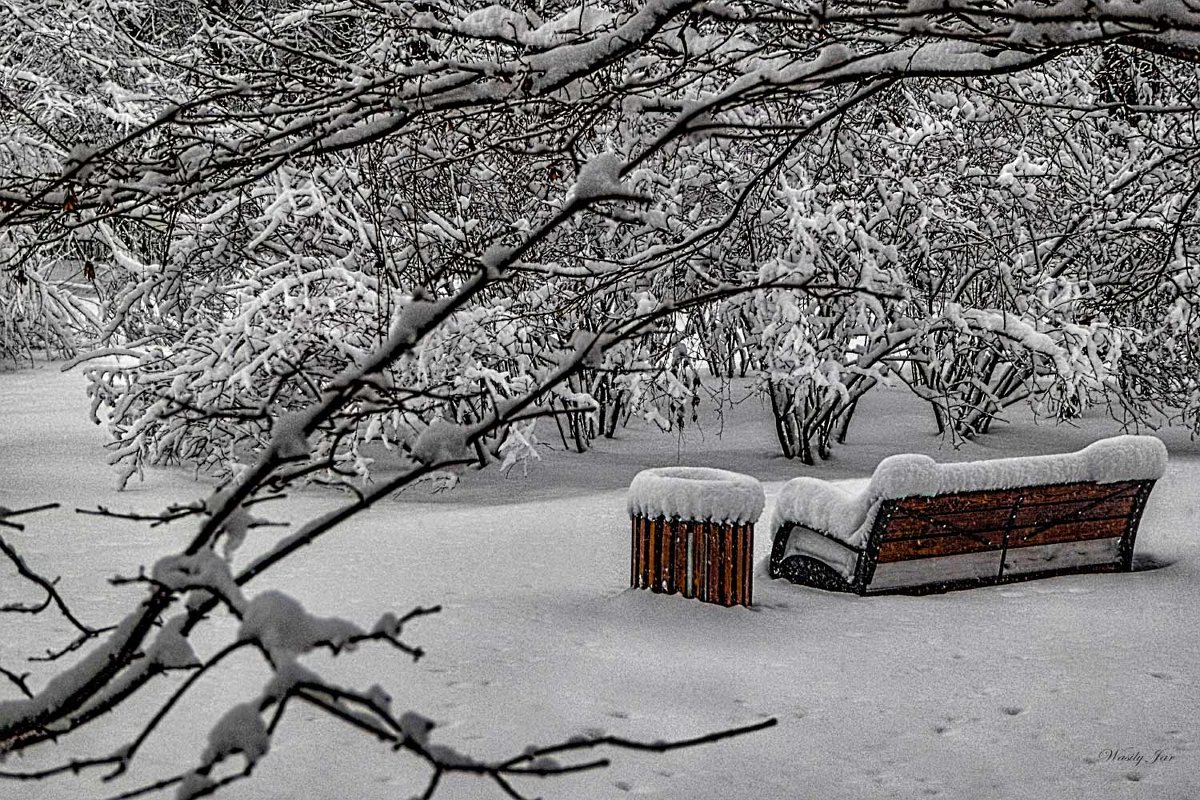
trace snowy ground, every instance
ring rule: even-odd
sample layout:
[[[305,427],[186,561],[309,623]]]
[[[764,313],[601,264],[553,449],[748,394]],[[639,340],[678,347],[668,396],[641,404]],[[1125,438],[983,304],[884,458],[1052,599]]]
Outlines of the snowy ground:
[[[1073,429],[1017,423],[960,450],[943,449],[923,409],[899,392],[873,394],[833,462],[811,470],[774,456],[769,416],[752,401],[728,414],[720,437],[715,418],[682,440],[629,431],[583,458],[552,450],[528,477],[468,473],[457,490],[433,497],[412,495],[371,511],[331,540],[318,543],[262,584],[294,593],[314,611],[370,623],[383,609],[441,602],[446,612],[413,627],[409,638],[430,652],[418,665],[372,648],[320,665],[337,679],[363,687],[383,681],[401,708],[412,707],[441,722],[436,738],[482,756],[501,756],[589,729],[648,739],[685,736],[777,716],[777,728],[741,739],[661,757],[614,752],[610,770],[522,787],[547,798],[818,798],[822,800],[926,797],[1191,800],[1200,796],[1197,667],[1200,657],[1199,449],[1176,431],[1165,436],[1173,459],[1150,501],[1139,535],[1138,555],[1170,566],[1131,574],[1069,577],[930,597],[855,598],[757,579],[754,610],[720,608],[626,589],[629,539],[623,489],[640,468],[682,463],[746,471],[767,482],[767,516],[782,481],[797,474],[862,479],[882,456],[907,450],[953,460],[1074,450],[1116,429],[1098,418]],[[99,430],[87,423],[80,378],[45,368],[0,375],[0,504],[11,506],[58,500],[65,509],[39,516],[25,533],[4,532],[38,568],[63,577],[62,588],[89,621],[106,624],[122,616],[138,593],[106,584],[109,574],[130,574],[172,549],[189,531],[126,525],[70,513],[76,507],[154,510],[205,492],[183,471],[157,471],[125,494],[114,493]],[[254,777],[220,796],[232,798],[403,798],[422,786],[419,765],[297,707]],[[205,679],[191,704],[168,717],[172,727],[154,739],[134,777],[148,780],[192,765],[219,710],[255,694],[266,673],[250,658]],[[69,754],[106,753],[140,727],[158,694],[69,743],[7,761],[5,768],[34,767]],[[19,667],[18,653],[63,642],[69,632],[54,619],[40,622],[0,616],[0,665]],[[0,784],[5,800],[106,797],[135,785],[69,778],[52,784]],[[339,502],[335,495],[313,490],[293,499],[285,515],[294,520]],[[439,798],[502,797],[485,782],[448,781]],[[0,601],[17,585],[10,571],[0,571]],[[770,544],[765,525],[757,533],[756,552],[764,558]]]

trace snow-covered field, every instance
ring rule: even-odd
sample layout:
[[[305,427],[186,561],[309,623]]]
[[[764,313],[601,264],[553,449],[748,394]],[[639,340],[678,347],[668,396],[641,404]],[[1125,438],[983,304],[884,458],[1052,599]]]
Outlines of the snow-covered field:
[[[611,769],[521,787],[546,798],[826,799],[921,798],[1200,798],[1200,624],[1199,448],[1177,431],[1164,434],[1172,460],[1150,500],[1138,538],[1138,557],[1168,566],[1129,574],[1068,577],[938,596],[857,598],[755,578],[755,609],[727,609],[627,589],[629,539],[624,490],[638,469],[680,463],[755,474],[767,484],[767,508],[756,538],[760,560],[770,544],[766,523],[782,481],[799,474],[861,481],[884,455],[921,451],[943,461],[1070,451],[1118,430],[1098,417],[1075,427],[1036,427],[1024,419],[955,451],[932,434],[927,412],[900,391],[871,394],[834,461],[813,469],[775,457],[769,415],[752,400],[679,439],[630,429],[581,458],[550,449],[529,476],[468,472],[457,490],[435,496],[412,494],[370,511],[249,589],[285,589],[318,614],[335,614],[370,624],[382,610],[442,602],[445,612],[414,625],[407,638],[429,652],[418,665],[377,647],[314,663],[337,680],[361,687],[383,682],[399,708],[413,708],[440,722],[434,738],[481,756],[505,756],[591,728],[645,740],[687,736],[776,716],[777,727],[752,736],[661,756],[614,752]],[[130,575],[176,547],[190,529],[129,524],[73,514],[75,507],[152,511],[205,493],[183,470],[158,470],[120,495],[104,462],[103,433],[86,421],[81,378],[45,367],[0,375],[0,506],[62,501],[63,509],[29,518],[25,533],[3,532],[39,570],[62,577],[61,589],[89,622],[107,624],[119,619],[141,592],[106,583],[111,574]],[[252,778],[220,795],[231,798],[404,798],[423,786],[420,764],[296,706]],[[153,740],[133,778],[148,781],[193,765],[220,710],[256,694],[267,673],[253,657],[212,673]],[[66,742],[5,762],[5,768],[33,768],[68,756],[109,752],[134,733],[170,686],[164,683],[116,716]],[[70,634],[57,620],[0,615],[0,665],[25,670],[17,655],[64,643]],[[106,797],[137,785],[126,779],[102,785],[94,777],[0,786],[4,800]],[[332,507],[340,496],[314,489],[292,497],[278,515],[294,519]],[[456,778],[437,796],[470,799],[503,796],[492,784]],[[0,572],[0,603],[19,586],[8,568]],[[0,683],[0,700],[15,694]]]

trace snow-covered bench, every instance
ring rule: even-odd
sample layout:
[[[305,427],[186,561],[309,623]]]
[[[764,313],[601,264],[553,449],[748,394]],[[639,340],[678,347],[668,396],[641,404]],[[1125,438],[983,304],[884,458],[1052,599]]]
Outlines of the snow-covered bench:
[[[866,490],[856,496],[815,478],[796,478],[784,485],[771,522],[773,540],[768,574],[819,588],[863,594],[936,592],[1069,573],[1131,570],[1135,534],[1148,494],[1166,467],[1167,451],[1159,439],[1146,436],[1120,436],[1098,441],[1078,453],[940,465],[925,455],[889,456],[878,465]]]
[[[710,603],[751,606],[752,598],[753,526],[765,506],[765,494],[760,483],[752,477],[718,469],[691,467],[669,467],[642,471],[633,479],[628,494],[628,508],[631,518],[631,586],[661,593],[678,594]]]

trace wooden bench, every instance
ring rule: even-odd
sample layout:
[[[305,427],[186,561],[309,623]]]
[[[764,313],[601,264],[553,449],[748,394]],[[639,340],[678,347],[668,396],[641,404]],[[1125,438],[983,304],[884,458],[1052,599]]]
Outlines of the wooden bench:
[[[1152,487],[1165,468],[1166,448],[1153,437],[1124,436],[1103,440],[1073,454],[942,465],[922,456],[898,456],[882,461],[866,491],[854,496],[813,478],[798,478],[786,484],[776,504],[769,575],[813,587],[861,594],[899,593],[922,594],[1073,573],[1130,571],[1137,528]]]

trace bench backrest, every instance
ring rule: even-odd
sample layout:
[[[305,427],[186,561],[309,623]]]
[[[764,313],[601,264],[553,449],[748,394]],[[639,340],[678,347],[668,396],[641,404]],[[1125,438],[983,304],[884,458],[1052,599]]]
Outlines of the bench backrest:
[[[1130,570],[1137,525],[1154,480],[1141,480],[1099,484],[1088,482],[964,492],[930,497],[908,497],[881,502],[855,582],[863,593],[870,593],[927,588],[932,591],[1061,573]]]

